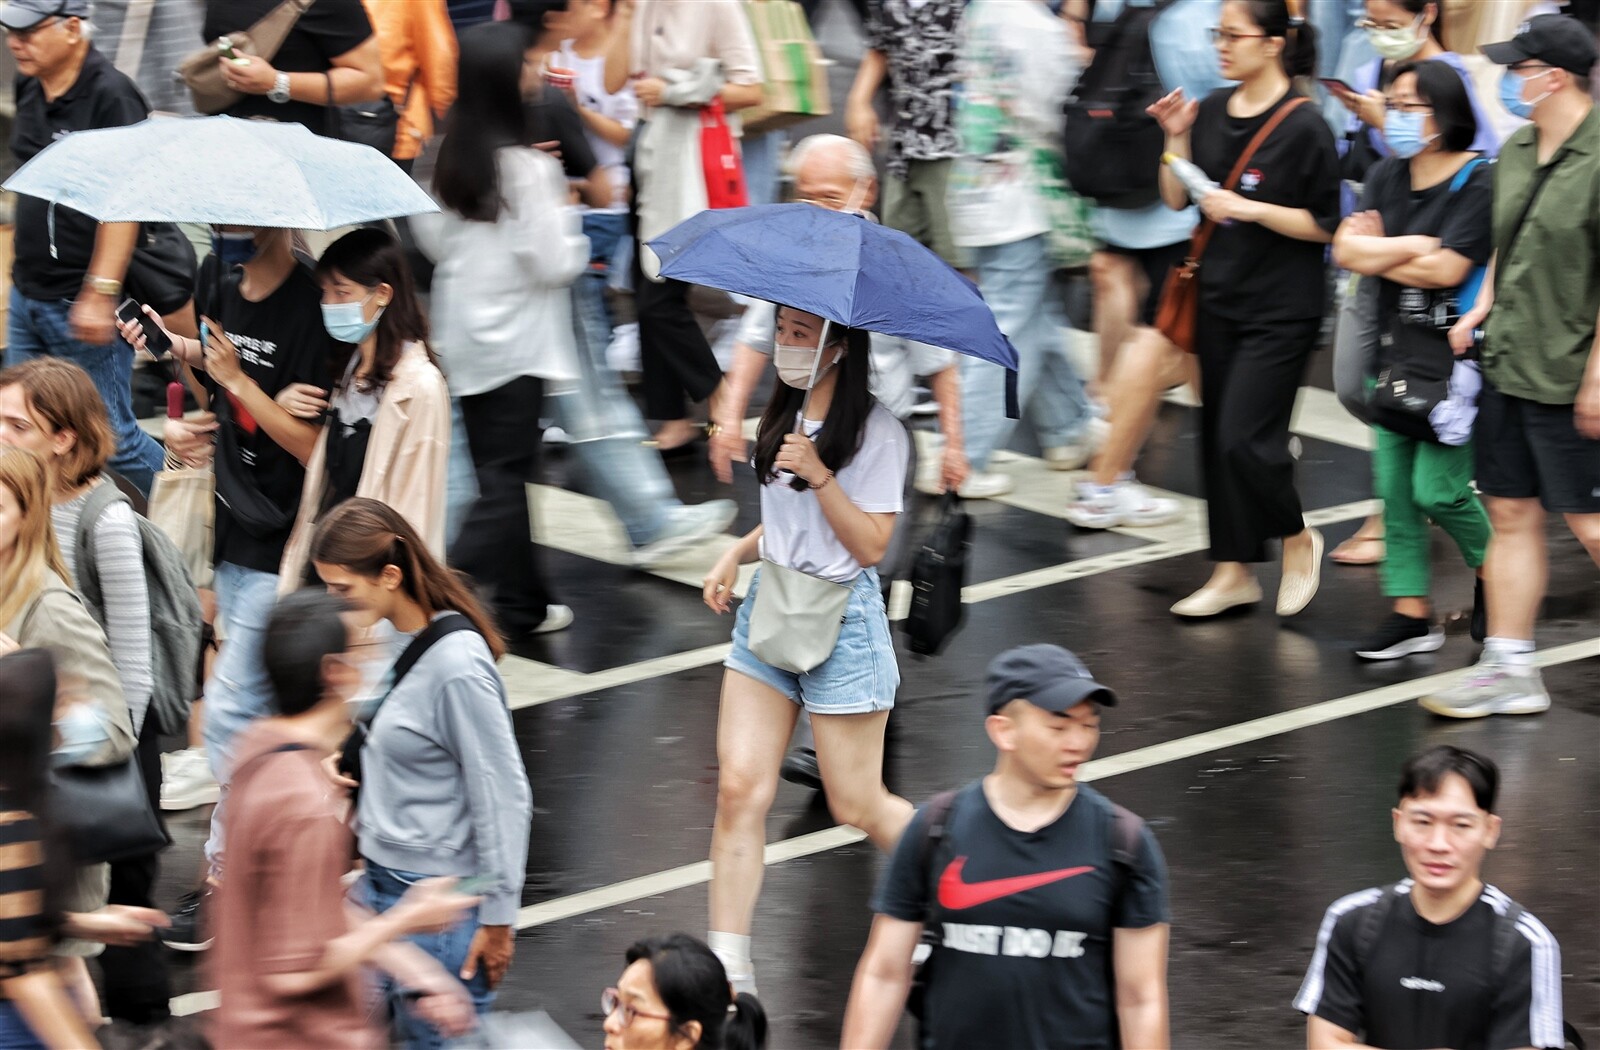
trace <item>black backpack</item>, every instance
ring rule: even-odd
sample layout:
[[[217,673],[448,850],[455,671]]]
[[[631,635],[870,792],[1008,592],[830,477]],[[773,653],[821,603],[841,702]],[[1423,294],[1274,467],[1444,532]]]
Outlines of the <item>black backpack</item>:
[[[1063,144],[1066,177],[1075,193],[1105,208],[1134,209],[1145,207],[1159,200],[1159,168],[1165,140],[1161,127],[1145,110],[1166,93],[1156,69],[1149,33],[1156,18],[1177,0],[1155,0],[1150,6],[1126,4],[1113,22],[1089,24],[1090,42],[1095,54],[1063,108],[1065,118]]]
[[[964,617],[962,592],[967,576],[967,563],[971,547],[972,523],[970,515],[962,508],[960,499],[953,491],[943,498],[939,520],[924,539],[913,560],[910,575],[912,594],[910,607],[903,627],[911,652],[921,655],[936,655],[951,634],[958,628]]]

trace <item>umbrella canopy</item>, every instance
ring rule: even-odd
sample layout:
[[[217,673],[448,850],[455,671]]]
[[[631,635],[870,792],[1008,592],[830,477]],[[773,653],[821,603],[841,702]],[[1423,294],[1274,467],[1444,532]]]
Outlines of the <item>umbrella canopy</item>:
[[[4,189],[54,202],[104,222],[189,222],[320,230],[439,210],[429,196],[388,158],[370,147],[315,135],[300,124],[218,118],[154,118],[134,125],[72,133],[47,147],[5,182]]]
[[[810,204],[785,204],[700,212],[649,243],[661,261],[660,275],[795,307],[843,325],[925,343],[1017,369],[1017,355],[975,285],[911,237],[853,214],[835,212]]]

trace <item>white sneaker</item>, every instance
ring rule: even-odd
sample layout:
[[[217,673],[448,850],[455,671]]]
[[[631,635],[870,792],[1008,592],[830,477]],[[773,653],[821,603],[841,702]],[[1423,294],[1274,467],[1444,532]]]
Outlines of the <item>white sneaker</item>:
[[[1543,684],[1540,672],[1535,666],[1503,662],[1493,653],[1486,651],[1463,684],[1442,692],[1421,697],[1419,703],[1425,709],[1440,716],[1464,719],[1485,717],[1496,714],[1537,714],[1547,711],[1551,705],[1550,697]]]
[[[574,613],[570,607],[560,604],[547,605],[547,614],[544,620],[530,631],[529,635],[540,635],[558,632],[567,628],[574,622]]]
[[[1014,480],[1010,475],[996,472],[973,472],[959,489],[958,494],[965,499],[987,499],[997,497],[1011,492],[1014,486]]]
[[[1091,456],[1089,446],[1074,442],[1063,445],[1043,449],[1043,458],[1049,470],[1068,471],[1081,469]]]
[[[559,426],[552,425],[544,429],[542,437],[543,444],[554,447],[563,447],[570,444],[570,437],[566,431]]]
[[[606,351],[606,363],[611,370],[618,373],[640,372],[641,366],[641,355],[639,329],[637,322],[618,326],[614,329]]]
[[[182,811],[216,803],[220,796],[220,788],[211,773],[204,748],[190,748],[162,755],[162,776],[160,803],[162,811]]]
[[[665,528],[656,540],[636,548],[632,554],[632,563],[638,568],[651,568],[680,554],[698,547],[712,537],[724,532],[737,515],[737,506],[732,500],[713,500],[699,505],[675,507],[669,514]]]
[[[1102,486],[1089,481],[1077,482],[1077,499],[1066,508],[1066,519],[1080,529],[1105,529],[1117,527],[1150,527],[1168,524],[1182,517],[1182,505],[1178,500],[1153,496],[1139,483],[1129,480]]]

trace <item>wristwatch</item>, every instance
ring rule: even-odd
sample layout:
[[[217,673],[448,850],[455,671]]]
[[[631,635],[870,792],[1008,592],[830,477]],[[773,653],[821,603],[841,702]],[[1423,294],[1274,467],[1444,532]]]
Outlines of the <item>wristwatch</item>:
[[[122,292],[123,285],[121,281],[105,277],[91,275],[86,275],[84,283],[92,292],[112,299]]]
[[[273,88],[267,93],[268,99],[275,103],[282,104],[287,103],[291,100],[290,91],[290,75],[285,72],[277,72]]]

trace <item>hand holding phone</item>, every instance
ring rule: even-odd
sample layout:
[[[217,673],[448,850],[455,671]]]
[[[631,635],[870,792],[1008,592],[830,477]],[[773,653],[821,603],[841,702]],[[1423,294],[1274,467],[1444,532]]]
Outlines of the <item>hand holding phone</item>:
[[[1336,96],[1349,95],[1357,95],[1358,93],[1353,87],[1338,78],[1319,78],[1319,82],[1331,93]]]
[[[117,310],[117,318],[129,327],[136,327],[143,334],[146,350],[157,359],[171,350],[172,342],[164,330],[157,324],[151,324],[141,304],[130,297],[123,300]]]

